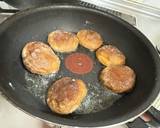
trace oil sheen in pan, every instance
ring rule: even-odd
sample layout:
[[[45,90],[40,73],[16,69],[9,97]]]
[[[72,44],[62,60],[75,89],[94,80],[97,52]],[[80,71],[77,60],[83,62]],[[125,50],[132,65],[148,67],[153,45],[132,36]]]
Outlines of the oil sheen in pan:
[[[57,74],[53,74],[46,76],[44,76],[32,74],[27,71],[25,73],[26,87],[29,92],[38,99],[42,101],[45,105],[46,104],[45,99],[48,87],[50,86],[53,81],[65,76],[69,76],[69,77],[82,79],[86,84],[88,89],[88,91],[87,95],[80,106],[75,112],[75,113],[80,114],[94,113],[95,112],[100,111],[109,107],[117,100],[123,95],[121,95],[117,94],[110,91],[111,90],[104,89],[104,88],[100,83],[98,79],[99,74],[100,70],[104,67],[96,60],[95,53],[93,52],[91,52],[82,47],[79,47],[76,52],[78,52],[83,53],[87,55],[93,60],[94,64],[93,69],[90,73],[82,75],[77,75],[73,73],[72,73],[66,69],[64,63],[64,59],[71,53],[65,54],[58,53],[57,55],[60,57],[61,61],[61,66],[60,70]]]

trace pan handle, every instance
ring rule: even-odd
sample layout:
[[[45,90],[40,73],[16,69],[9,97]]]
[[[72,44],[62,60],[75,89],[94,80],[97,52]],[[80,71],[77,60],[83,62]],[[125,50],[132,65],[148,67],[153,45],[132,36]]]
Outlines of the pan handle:
[[[160,112],[156,109],[153,107],[151,107],[150,110],[141,115],[140,117],[146,124],[148,126],[152,128],[156,127],[154,128],[160,128],[160,118],[159,118],[154,114],[153,113],[159,114],[160,116]]]
[[[160,128],[160,111],[159,111],[153,107],[151,107],[148,111],[141,115],[140,117],[136,119],[132,122],[126,124],[129,128],[133,128],[137,126],[141,126],[141,128]]]

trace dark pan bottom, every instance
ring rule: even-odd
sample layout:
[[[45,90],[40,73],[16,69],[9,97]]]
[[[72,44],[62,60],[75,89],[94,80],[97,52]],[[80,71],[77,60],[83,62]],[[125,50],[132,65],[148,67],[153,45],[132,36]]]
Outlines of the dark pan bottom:
[[[37,75],[30,73],[27,70],[25,73],[26,87],[30,93],[38,99],[45,104],[46,104],[45,100],[48,87],[55,81],[60,78],[62,77],[69,76],[73,78],[78,78],[83,80],[86,84],[88,89],[88,93],[86,97],[79,108],[74,113],[81,114],[91,113],[103,110],[109,107],[117,100],[121,97],[121,95],[114,93],[109,90],[105,89],[100,83],[99,78],[98,80],[99,74],[99,72],[104,68],[98,61],[95,56],[95,52],[91,52],[88,50],[80,46],[79,47],[75,52],[82,53],[83,53],[87,55],[92,59],[93,63],[93,67],[92,71],[86,74],[80,75],[71,72],[65,67],[64,62],[65,58],[72,53],[63,54],[61,53],[57,53],[57,54],[61,60],[61,65],[60,70],[58,73],[49,75],[47,76],[43,76]]]

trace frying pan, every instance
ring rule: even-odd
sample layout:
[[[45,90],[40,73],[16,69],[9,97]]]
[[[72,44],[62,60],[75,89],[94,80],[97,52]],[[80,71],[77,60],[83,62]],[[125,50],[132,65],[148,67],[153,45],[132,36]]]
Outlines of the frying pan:
[[[1,42],[0,53],[0,65],[1,69],[0,76],[0,89],[9,100],[19,108],[24,111],[43,120],[58,124],[64,125],[86,127],[111,126],[125,123],[134,118],[137,117],[149,108],[159,93],[160,87],[159,85],[160,81],[160,61],[157,52],[145,36],[135,28],[126,22],[112,15],[96,10],[75,5],[69,5],[65,4],[61,5],[56,4],[56,5],[30,9],[22,11],[9,18],[1,24],[0,31],[0,38]],[[100,33],[104,40],[104,44],[112,44],[118,47],[127,57],[127,65],[128,65],[135,70],[137,76],[136,85],[133,91],[123,95],[109,107],[100,111],[83,114],[79,113],[74,113],[66,116],[62,116],[51,112],[50,110],[37,95],[35,96],[27,87],[26,72],[28,73],[23,66],[21,58],[21,50],[28,41],[38,40],[46,42],[48,33],[57,29],[63,29],[67,31],[76,32],[83,28],[87,28],[92,29]],[[83,52],[94,58],[94,54],[87,51],[80,47],[81,50],[78,52]],[[78,76],[84,78],[88,82],[95,79],[91,77],[83,76]],[[41,79],[41,76],[33,76],[29,73],[30,78]],[[66,75],[68,70],[62,70]],[[67,74],[69,75],[77,76],[73,74]],[[48,80],[49,77],[43,79]],[[62,64],[62,69],[65,67]],[[57,77],[52,76],[56,79]],[[102,68],[102,66],[97,66]],[[95,70],[100,70],[96,68]]]

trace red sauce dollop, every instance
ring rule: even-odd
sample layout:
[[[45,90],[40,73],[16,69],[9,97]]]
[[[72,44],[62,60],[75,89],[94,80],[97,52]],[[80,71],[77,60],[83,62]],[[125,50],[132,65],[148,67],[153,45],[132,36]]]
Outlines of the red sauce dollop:
[[[80,75],[88,73],[92,70],[93,66],[93,62],[91,58],[85,54],[81,53],[73,53],[69,55],[65,58],[65,66],[68,70],[72,72]]]

